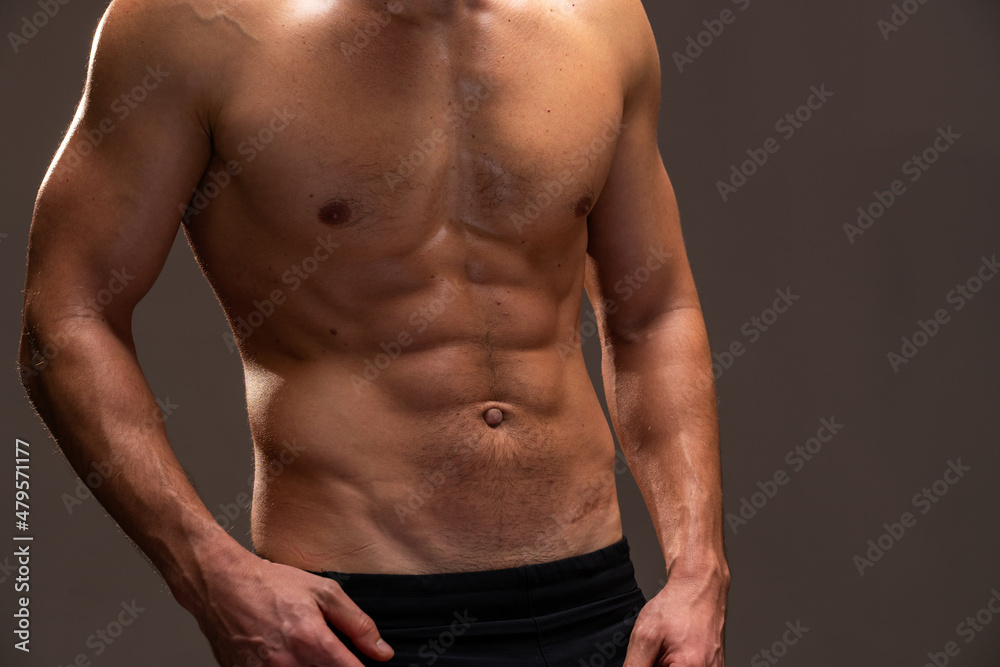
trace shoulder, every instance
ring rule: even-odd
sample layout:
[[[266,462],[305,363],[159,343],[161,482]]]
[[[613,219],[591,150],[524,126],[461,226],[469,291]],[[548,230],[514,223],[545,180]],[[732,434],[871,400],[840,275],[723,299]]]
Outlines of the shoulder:
[[[654,98],[658,103],[661,85],[661,72],[659,55],[653,31],[641,0],[620,0],[608,3],[615,5],[619,16],[618,33],[619,45],[625,55],[627,89],[626,104],[640,100]]]
[[[127,89],[142,82],[150,69],[170,78],[170,89],[179,95],[186,95],[205,103],[240,63],[239,54],[256,40],[253,36],[254,24],[260,20],[258,3],[241,0],[112,0],[97,29],[91,54],[90,79],[103,87]]]
[[[240,37],[251,38],[246,25],[260,18],[260,3],[247,0],[111,0],[98,29],[98,37],[104,41],[131,49],[156,48],[166,54],[210,52]],[[215,38],[207,42],[199,40],[206,37]]]
[[[655,39],[642,0],[567,0],[582,17],[614,40],[617,45],[626,53],[642,53],[647,55],[651,48],[655,52]]]
[[[581,12],[581,17],[608,41],[608,47],[620,65],[627,106],[641,98],[659,97],[661,72],[659,55],[653,30],[641,0],[570,0]]]

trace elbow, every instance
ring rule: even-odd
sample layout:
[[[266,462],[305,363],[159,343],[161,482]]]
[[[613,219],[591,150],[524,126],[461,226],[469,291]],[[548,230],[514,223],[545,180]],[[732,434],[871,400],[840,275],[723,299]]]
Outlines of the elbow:
[[[17,368],[20,381],[31,401],[35,403],[44,391],[43,384],[47,375],[46,371],[52,362],[65,352],[80,332],[80,327],[90,318],[62,317],[40,312],[28,303],[25,307],[19,346]]]
[[[682,326],[692,317],[698,322],[703,322],[703,316],[699,303],[694,303],[673,305],[648,312],[636,314],[629,318],[620,317],[615,321],[608,319],[608,341],[613,345],[627,345],[641,341],[648,337],[650,333],[656,332],[666,327],[677,327],[679,322]]]
[[[23,315],[21,334],[19,340],[17,367],[18,376],[22,386],[31,398],[35,387],[33,380],[38,374],[33,367],[34,350],[31,340],[31,331],[34,323],[29,314],[29,310],[26,304]]]
[[[46,344],[42,343],[38,318],[33,316],[27,306],[24,313],[18,353],[17,369],[20,382],[31,401],[35,402],[39,392],[42,373],[48,361],[48,357],[54,356],[55,350],[52,343]]]
[[[17,371],[20,382],[31,404],[37,406],[41,390],[41,377],[44,366],[41,359],[32,352],[30,346],[26,345],[25,339],[22,335],[21,348],[17,362]]]

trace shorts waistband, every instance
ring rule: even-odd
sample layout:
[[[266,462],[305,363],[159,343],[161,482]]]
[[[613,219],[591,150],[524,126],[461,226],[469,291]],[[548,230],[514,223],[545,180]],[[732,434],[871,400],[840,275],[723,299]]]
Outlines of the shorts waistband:
[[[466,611],[481,620],[503,620],[550,614],[632,593],[637,589],[627,538],[623,536],[619,541],[598,550],[549,562],[492,570],[411,575],[405,574],[358,574],[327,571],[313,573],[337,580],[351,599],[381,624],[392,625],[394,619],[409,622],[415,617],[422,618],[429,624],[452,622],[454,614]]]

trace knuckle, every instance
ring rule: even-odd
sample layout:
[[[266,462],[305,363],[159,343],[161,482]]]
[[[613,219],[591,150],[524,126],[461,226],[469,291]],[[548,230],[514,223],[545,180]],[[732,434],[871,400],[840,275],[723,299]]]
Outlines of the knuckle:
[[[642,626],[636,626],[633,632],[632,641],[644,646],[648,646],[654,644],[658,644],[660,640],[658,635],[655,631],[654,628],[648,625],[644,625]]]
[[[347,649],[343,644],[333,637],[321,639],[316,648],[316,657],[321,660],[328,661],[335,659],[341,661],[345,659],[347,655]]]
[[[347,597],[340,583],[336,581],[330,580],[323,590],[330,600],[336,602],[342,602]]]
[[[317,632],[309,632],[301,632],[291,647],[295,658],[297,658],[297,664],[301,662],[305,659],[313,660],[321,654],[323,642]]]
[[[376,626],[372,618],[362,612],[359,616],[356,622],[356,629],[359,634],[364,635],[372,634],[376,632]]]
[[[691,651],[683,651],[679,657],[678,667],[707,667],[708,663],[702,654]]]
[[[294,635],[297,627],[297,622],[291,619],[286,618],[281,621],[279,627],[272,633],[271,642],[278,645],[288,643],[290,638]]]
[[[298,648],[309,644],[314,633],[309,629],[301,625],[294,625],[285,632],[285,640],[289,646]]]

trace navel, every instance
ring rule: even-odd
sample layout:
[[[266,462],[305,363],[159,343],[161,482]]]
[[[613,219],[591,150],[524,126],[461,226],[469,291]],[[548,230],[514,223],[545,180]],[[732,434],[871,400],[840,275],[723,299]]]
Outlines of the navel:
[[[331,200],[319,209],[318,213],[318,217],[321,222],[331,225],[341,225],[349,221],[352,215],[351,207],[345,202],[340,200]]]
[[[504,418],[504,413],[499,408],[490,408],[483,413],[483,417],[486,423],[491,427],[495,428],[501,424]]]

